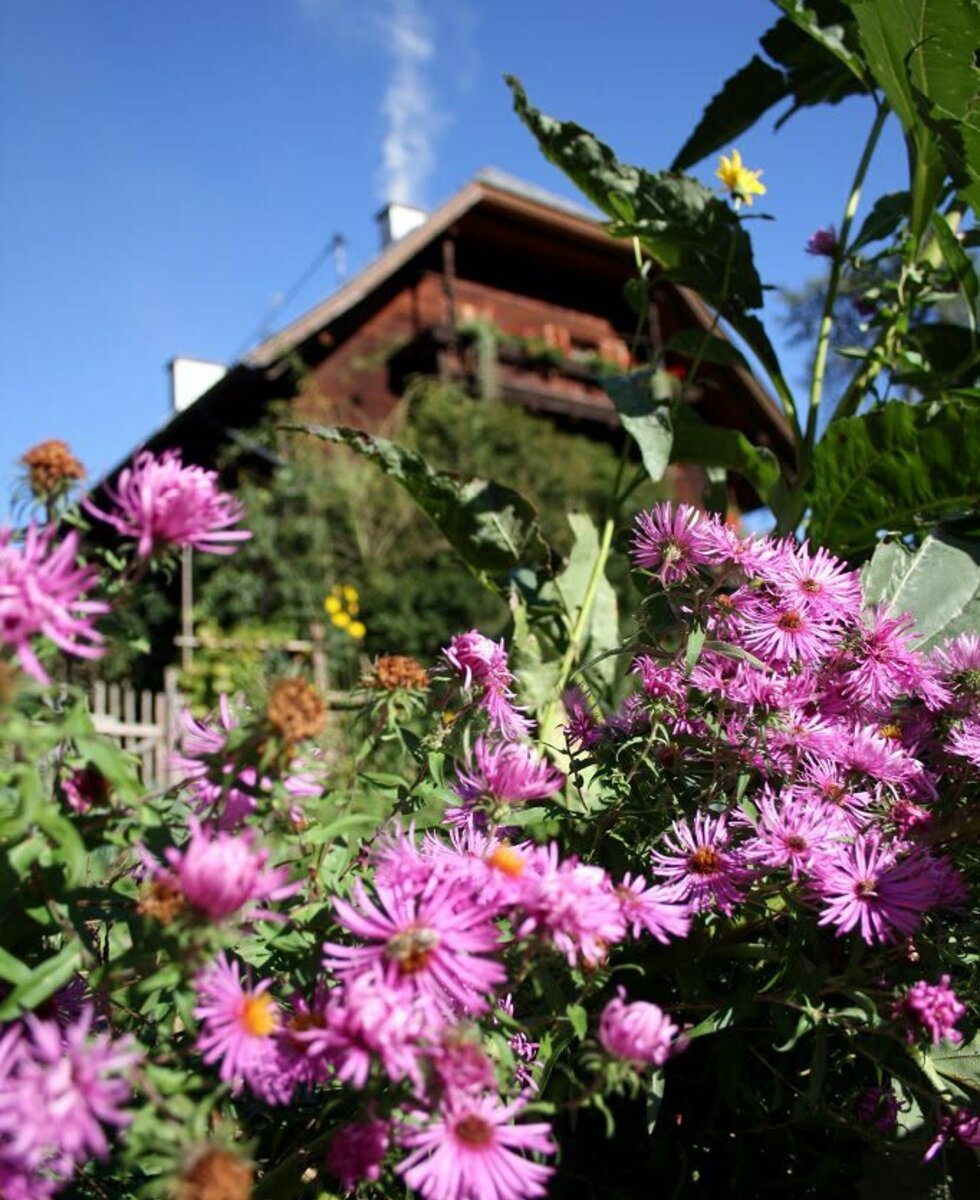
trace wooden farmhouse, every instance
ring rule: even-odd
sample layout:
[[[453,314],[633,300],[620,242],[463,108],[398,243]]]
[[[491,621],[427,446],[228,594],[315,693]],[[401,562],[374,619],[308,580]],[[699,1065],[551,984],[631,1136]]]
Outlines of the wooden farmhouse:
[[[377,258],[324,301],[261,344],[227,371],[213,367],[186,397],[175,392],[176,413],[145,445],[156,451],[177,445],[187,460],[211,466],[222,443],[242,439],[274,400],[292,400],[297,418],[383,431],[414,377],[423,375],[457,383],[488,402],[519,404],[592,437],[613,437],[619,419],[599,383],[601,374],[629,369],[633,344],[637,363],[651,360],[680,331],[710,328],[713,316],[693,293],[665,282],[657,286],[650,316],[636,339],[637,317],[624,298],[624,287],[636,274],[631,243],[609,237],[599,222],[579,208],[494,171],[485,171],[430,214],[392,204],[379,214],[383,247]],[[788,427],[774,402],[748,370],[710,365],[703,367],[688,397],[707,421],[735,428],[789,462],[792,453]],[[698,472],[680,470],[673,481],[679,498],[698,499]],[[667,365],[681,375],[686,360],[666,354]],[[737,494],[743,508],[758,503],[749,491]],[[175,379],[188,360],[174,360]]]

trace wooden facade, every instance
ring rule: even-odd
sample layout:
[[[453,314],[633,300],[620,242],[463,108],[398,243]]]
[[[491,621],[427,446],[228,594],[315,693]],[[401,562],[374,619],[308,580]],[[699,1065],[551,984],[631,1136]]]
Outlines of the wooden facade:
[[[656,286],[650,319],[640,331],[623,289],[636,274],[631,244],[610,238],[595,219],[500,176],[490,174],[467,185],[333,295],[254,350],[187,410],[178,414],[146,444],[154,449],[180,445],[187,460],[211,464],[219,444],[248,430],[273,399],[292,399],[298,417],[377,430],[386,428],[414,376],[431,376],[454,382],[492,402],[517,403],[596,437],[616,437],[617,416],[599,383],[599,374],[652,360],[678,330],[710,328],[713,317],[692,293],[665,283]],[[734,427],[790,463],[792,450],[786,423],[770,397],[747,370],[707,365],[688,396],[708,422]],[[751,492],[739,495],[743,507],[753,503]],[[682,373],[683,358],[672,365]]]

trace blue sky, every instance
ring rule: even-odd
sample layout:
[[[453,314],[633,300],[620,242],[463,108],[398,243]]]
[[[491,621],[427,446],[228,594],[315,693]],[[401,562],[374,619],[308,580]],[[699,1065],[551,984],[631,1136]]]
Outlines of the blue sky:
[[[594,129],[625,159],[656,169],[667,165],[721,81],[747,60],[778,11],[765,0],[698,0],[694,4],[567,0],[212,0],[6,0],[0,8],[0,401],[4,416],[0,455],[8,475],[22,450],[45,437],[65,437],[95,476],[122,458],[168,416],[167,361],[178,353],[230,362],[263,327],[270,330],[333,290],[332,270],[326,266],[285,312],[274,304],[338,231],[348,239],[351,269],[365,266],[378,248],[372,215],[391,192],[427,207],[442,201],[484,165],[492,165],[571,197],[576,193],[541,156],[512,111],[501,74],[518,74],[536,105]],[[873,115],[868,101],[850,100],[834,110],[802,113],[775,135],[770,121],[738,142],[747,164],[764,169],[769,192],[760,206],[777,220],[752,223],[761,274],[767,283],[793,287],[816,272],[802,245],[813,228],[838,220],[850,178]],[[895,128],[885,137],[865,195],[902,185],[905,156]],[[710,181],[715,161],[695,171]]]

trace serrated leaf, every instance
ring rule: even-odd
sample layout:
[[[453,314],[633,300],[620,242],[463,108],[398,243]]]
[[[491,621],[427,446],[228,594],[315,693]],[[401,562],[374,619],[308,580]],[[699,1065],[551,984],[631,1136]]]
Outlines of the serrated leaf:
[[[945,262],[955,279],[963,295],[971,329],[975,331],[976,312],[978,299],[980,295],[980,283],[974,263],[966,253],[954,234],[945,218],[940,213],[934,213],[932,219],[933,230]]]
[[[433,468],[418,454],[385,439],[352,428],[309,425],[290,425],[285,428],[352,448],[401,485],[439,529],[463,560],[487,586],[499,591],[503,586],[501,577],[520,566],[533,566],[546,573],[550,568],[551,552],[542,534],[534,506],[513,489],[484,479],[466,479]]]
[[[834,421],[815,449],[812,482],[807,495],[812,510],[808,532],[814,542],[846,555],[873,547],[882,531],[905,533],[923,529],[950,513],[973,510],[980,506],[980,407],[970,402],[951,400],[941,404],[888,403],[863,415]]]
[[[572,1028],[576,1035],[580,1040],[585,1038],[588,1028],[588,1016],[584,1007],[579,1004],[569,1004],[566,1009],[566,1015]]]
[[[814,0],[813,4],[781,3],[785,14],[760,40],[763,49],[776,66],[756,55],[723,85],[704,111],[698,125],[675,158],[672,169],[683,170],[724,147],[757,122],[770,108],[787,99],[794,101],[790,113],[804,106],[822,103],[835,103],[847,95],[866,90],[863,81],[863,66],[853,46],[853,22],[844,6],[834,0]]]

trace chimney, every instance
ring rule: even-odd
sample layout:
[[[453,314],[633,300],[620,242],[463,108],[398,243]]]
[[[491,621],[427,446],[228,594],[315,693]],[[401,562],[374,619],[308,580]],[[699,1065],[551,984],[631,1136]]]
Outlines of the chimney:
[[[426,211],[407,204],[392,202],[383,207],[375,218],[378,224],[382,251],[424,223],[428,215]]]
[[[227,369],[223,364],[212,361],[182,357],[176,357],[168,363],[171,377],[171,390],[172,410],[176,413],[187,409],[201,396],[217,383],[227,373]]]

